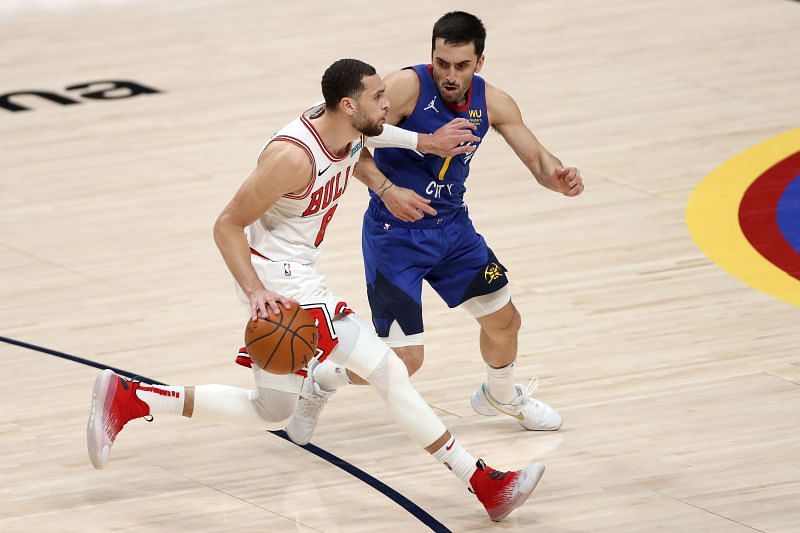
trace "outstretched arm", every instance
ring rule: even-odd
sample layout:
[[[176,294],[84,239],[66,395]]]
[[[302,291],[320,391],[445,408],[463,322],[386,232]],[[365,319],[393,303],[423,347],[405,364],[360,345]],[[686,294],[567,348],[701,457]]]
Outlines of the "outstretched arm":
[[[419,133],[388,124],[383,125],[383,131],[380,135],[366,138],[366,146],[376,148],[385,148],[390,147],[410,149],[423,153],[429,153],[443,157],[452,157],[457,155],[474,151],[475,147],[468,143],[481,141],[479,137],[475,136],[473,132],[477,127],[465,118],[456,118],[430,134]]]
[[[412,69],[405,69],[389,74],[384,80],[386,87],[386,96],[390,103],[387,119],[388,126],[384,135],[368,139],[367,145],[377,147],[396,146],[445,157],[472,152],[475,147],[467,143],[479,142],[479,138],[472,133],[477,128],[467,120],[462,118],[457,118],[433,132],[410,132],[406,130],[393,131],[391,125],[398,125],[413,112],[419,95],[420,87],[418,75]],[[395,141],[401,139],[402,145],[385,143],[388,140]],[[383,143],[381,137],[385,137]]]
[[[582,193],[584,189],[583,182],[579,170],[574,167],[564,167],[560,160],[547,150],[524,123],[518,106],[511,96],[499,89],[486,83],[487,105],[489,116],[492,126],[496,128],[519,158],[528,168],[539,184],[551,190],[562,193],[566,196],[576,196]]]
[[[275,313],[279,313],[278,302],[288,308],[292,300],[265,288],[252,266],[249,246],[243,230],[256,220],[284,194],[304,190],[311,178],[312,166],[308,157],[301,149],[290,143],[282,142],[274,142],[269,145],[260,156],[258,164],[241,186],[233,198],[218,217],[214,226],[214,239],[228,268],[247,296],[250,302],[251,318],[256,319],[259,315],[266,316],[267,305]]]

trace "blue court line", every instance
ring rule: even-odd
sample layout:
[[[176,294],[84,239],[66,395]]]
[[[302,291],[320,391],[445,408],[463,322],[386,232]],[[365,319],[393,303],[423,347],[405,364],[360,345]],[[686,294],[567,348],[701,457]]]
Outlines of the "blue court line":
[[[312,444],[301,446],[294,444],[300,447],[346,472],[370,486],[403,508],[432,530],[438,533],[453,533],[449,529],[413,502],[392,488],[355,466],[333,454]],[[0,335],[0,341],[82,364],[88,366],[100,369],[109,369],[120,375],[152,384],[161,385],[167,384],[143,376],[73,355],[9,338]],[[284,431],[271,431],[269,432],[293,444]]]

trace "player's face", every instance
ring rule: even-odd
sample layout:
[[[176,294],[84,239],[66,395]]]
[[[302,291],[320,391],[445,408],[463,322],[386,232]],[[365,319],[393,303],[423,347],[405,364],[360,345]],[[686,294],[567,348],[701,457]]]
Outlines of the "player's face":
[[[468,89],[475,73],[479,72],[485,56],[478,57],[475,52],[474,43],[462,44],[451,44],[445,43],[444,39],[440,38],[436,40],[432,55],[433,77],[442,99],[448,103],[458,105],[465,103]]]
[[[385,95],[386,86],[378,74],[361,79],[365,88],[356,101],[355,112],[353,116],[353,127],[362,133],[367,136],[376,136],[381,134],[383,130],[383,124],[386,123],[386,118],[389,107],[389,102]]]

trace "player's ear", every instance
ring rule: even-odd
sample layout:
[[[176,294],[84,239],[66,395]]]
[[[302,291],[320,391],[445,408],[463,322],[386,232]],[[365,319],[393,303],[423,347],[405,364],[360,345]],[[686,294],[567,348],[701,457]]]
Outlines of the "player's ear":
[[[339,106],[343,111],[349,115],[354,115],[356,110],[355,102],[352,98],[348,97],[344,97],[339,101]]]
[[[478,60],[476,64],[475,73],[479,73],[482,68],[484,62],[485,56],[483,53]]]

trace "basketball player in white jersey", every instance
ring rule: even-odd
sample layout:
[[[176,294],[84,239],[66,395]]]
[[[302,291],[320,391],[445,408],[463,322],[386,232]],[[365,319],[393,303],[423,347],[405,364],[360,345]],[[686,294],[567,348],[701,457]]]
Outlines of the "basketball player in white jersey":
[[[497,472],[467,452],[411,385],[405,365],[376,335],[371,327],[351,313],[343,300],[332,293],[314,266],[327,228],[359,158],[369,156],[363,149],[366,136],[381,135],[389,105],[382,80],[371,66],[352,58],[337,61],[327,69],[321,82],[325,103],[311,108],[273,136],[263,150],[256,167],[218,218],[214,230],[216,243],[254,318],[295,300],[315,314],[319,322],[324,354],[310,364],[305,386],[315,387],[315,366],[325,356],[367,380],[385,401],[392,416],[413,441],[446,466],[476,494],[492,520],[500,521],[528,498],[545,469],[539,462],[513,472]],[[116,436],[128,421],[167,413],[216,422],[240,423],[257,429],[284,427],[293,411],[305,379],[300,375],[271,375],[254,365],[255,388],[243,389],[224,385],[158,386],[129,381],[106,369],[96,379],[87,433],[90,459],[96,468],[104,468]],[[422,149],[434,141],[388,128],[378,140],[379,144]],[[472,136],[470,131],[456,125],[445,133],[453,147]],[[425,206],[423,199],[409,195],[409,216]]]

